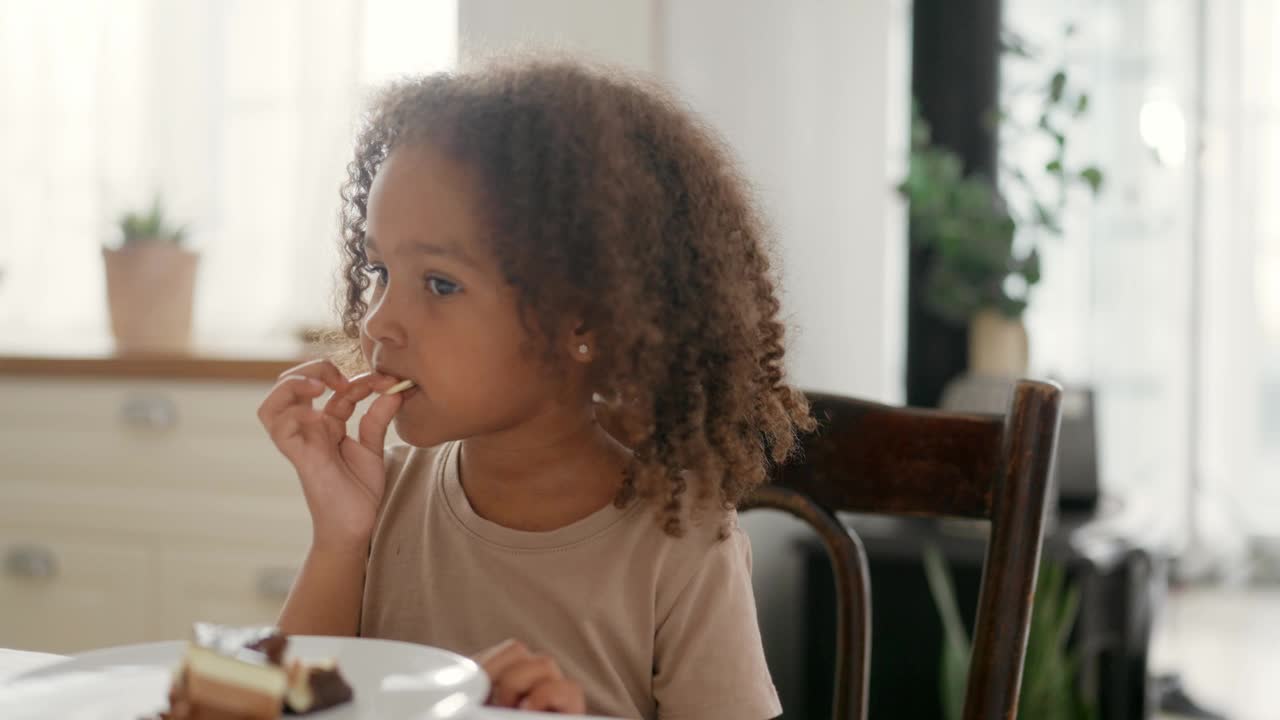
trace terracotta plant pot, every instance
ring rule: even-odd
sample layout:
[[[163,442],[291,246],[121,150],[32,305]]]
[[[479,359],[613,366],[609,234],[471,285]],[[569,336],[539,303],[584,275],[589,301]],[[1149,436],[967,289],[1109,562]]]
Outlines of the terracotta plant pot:
[[[1025,376],[1028,370],[1029,350],[1028,334],[1021,319],[1012,319],[994,310],[985,309],[978,312],[970,321],[969,346],[969,371],[971,375],[1017,378]]]
[[[184,351],[190,346],[193,295],[198,255],[170,242],[133,242],[118,249],[103,248],[111,326],[118,350],[128,352],[161,352]]]

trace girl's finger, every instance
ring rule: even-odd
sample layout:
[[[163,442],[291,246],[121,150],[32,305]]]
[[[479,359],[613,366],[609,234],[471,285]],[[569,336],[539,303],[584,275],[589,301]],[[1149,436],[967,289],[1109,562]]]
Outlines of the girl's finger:
[[[475,661],[480,664],[495,686],[497,681],[511,666],[532,656],[529,650],[520,642],[512,638],[474,657]]]
[[[388,389],[401,381],[401,379],[393,376],[382,373],[375,372],[363,374],[352,380],[367,380],[371,385],[375,392],[384,392]]]
[[[555,662],[550,657],[535,655],[521,660],[511,665],[493,681],[494,688],[493,697],[494,704],[504,707],[511,707],[528,695],[538,686],[555,681],[562,680],[563,676]]]
[[[388,427],[399,409],[403,400],[402,395],[383,395],[373,402],[359,423],[358,440],[363,446],[381,458],[383,454],[386,434]]]
[[[382,392],[399,382],[396,378],[378,373],[367,373],[350,378],[346,391],[334,393],[324,408],[326,413],[345,422],[349,420],[358,404],[374,392]]]
[[[258,417],[264,425],[271,425],[274,418],[287,409],[296,406],[310,407],[313,400],[325,392],[325,385],[318,380],[300,375],[290,375],[282,378],[268,394],[259,408]]]
[[[353,381],[346,391],[334,394],[325,405],[324,412],[328,415],[345,423],[351,418],[357,405],[374,392],[370,382],[361,382]]]
[[[287,370],[281,374],[280,378],[299,375],[317,379],[336,392],[341,392],[347,388],[349,381],[341,371],[329,359],[316,359],[296,366]]]
[[[299,431],[300,423],[297,417],[289,413],[287,416],[277,416],[270,425],[264,425],[267,429],[268,435],[273,442],[282,450],[284,449],[283,443],[288,439],[297,435]]]
[[[300,434],[309,426],[313,424],[319,415],[315,409],[308,405],[297,405],[285,409],[273,418],[271,424],[267,426],[269,436],[278,443],[287,438]]]
[[[538,685],[517,704],[518,709],[542,712],[550,712],[572,714],[586,714],[584,691],[578,684],[565,678],[546,682]]]

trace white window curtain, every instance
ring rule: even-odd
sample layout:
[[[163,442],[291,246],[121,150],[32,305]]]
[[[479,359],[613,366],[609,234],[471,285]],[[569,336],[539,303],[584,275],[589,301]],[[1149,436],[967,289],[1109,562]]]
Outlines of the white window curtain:
[[[449,68],[456,54],[456,6],[450,0],[0,0],[0,152],[6,167],[0,181],[0,323],[8,336],[62,340],[107,335],[100,246],[113,240],[115,219],[125,210],[145,207],[158,192],[174,220],[190,224],[192,247],[201,253],[195,312],[197,338],[230,343],[288,336],[302,326],[333,325],[331,302],[337,256],[338,187],[350,154],[353,126],[371,87],[395,75]]]
[[[1044,251],[1044,280],[1035,293],[1026,319],[1033,340],[1033,372],[1090,385],[1098,392],[1102,478],[1113,521],[1180,554],[1206,560],[1204,568],[1248,570],[1248,554],[1259,539],[1280,536],[1280,392],[1280,203],[1280,7],[1270,0],[1111,0],[1011,0],[1006,7],[1008,25],[1046,46],[1063,48],[1071,78],[1091,93],[1090,114],[1071,136],[1075,162],[1097,162],[1107,175],[1104,193],[1095,203],[1077,196],[1065,219],[1065,236]],[[1047,76],[1052,67],[1005,62],[1005,87]],[[1043,162],[1033,149],[1006,148],[1024,168]],[[1061,29],[1074,22],[1078,34],[1063,45]]]
[[[1203,151],[1203,212],[1200,226],[1202,279],[1200,405],[1204,411],[1197,427],[1203,439],[1198,488],[1198,530],[1207,538],[1236,539],[1235,553],[1246,554],[1259,537],[1270,541],[1270,548],[1280,550],[1280,437],[1280,5],[1272,0],[1213,0],[1205,6],[1206,50]]]
[[[1188,280],[1190,268],[1192,171],[1176,150],[1187,147],[1174,126],[1193,103],[1193,0],[1112,2],[1104,0],[1011,0],[1006,7],[1006,26],[1044,50],[1044,61],[1033,63],[1008,57],[1002,65],[1002,84],[1008,105],[1016,88],[1046,85],[1053,71],[1064,63],[1072,85],[1089,93],[1089,114],[1068,129],[1068,168],[1097,163],[1105,174],[1104,192],[1094,201],[1080,188],[1072,194],[1063,219],[1064,236],[1046,239],[1042,245],[1043,281],[1033,292],[1026,320],[1032,340],[1032,373],[1090,386],[1096,392],[1101,482],[1109,501],[1104,510],[1112,520],[1174,550],[1185,541],[1187,523],[1183,513],[1188,482]],[[1038,144],[1001,145],[1004,158],[1033,176],[1042,174],[1050,153]],[[1160,156],[1143,135],[1143,117],[1150,126],[1153,107],[1165,154]],[[1034,126],[1038,104],[1014,108]],[[1070,24],[1077,29],[1073,36],[1064,34]]]

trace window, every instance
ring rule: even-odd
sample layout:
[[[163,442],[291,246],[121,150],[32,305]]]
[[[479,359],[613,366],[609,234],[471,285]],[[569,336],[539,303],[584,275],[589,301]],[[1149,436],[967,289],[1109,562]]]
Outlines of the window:
[[[448,69],[456,56],[456,4],[451,0],[237,0],[171,3],[138,0],[29,2],[0,2],[0,150],[12,171],[0,177],[0,324],[9,335],[40,337],[107,335],[100,245],[113,239],[114,219],[123,211],[147,205],[158,192],[175,220],[190,223],[193,248],[201,253],[195,312],[196,336],[236,341],[288,335],[301,326],[332,325],[331,298],[336,260],[338,190],[351,149],[353,125],[370,88],[394,75]]]
[[[1007,6],[1008,25],[1043,42],[1061,44],[1061,27],[1073,21],[1080,30],[1066,45],[1069,71],[1091,93],[1091,113],[1072,136],[1078,161],[1098,161],[1107,175],[1105,192],[1097,202],[1077,202],[1066,219],[1066,237],[1051,243],[1044,257],[1044,278],[1027,316],[1035,372],[1092,385],[1098,393],[1103,489],[1120,500],[1130,524],[1179,549],[1197,545],[1239,557],[1249,537],[1277,533],[1274,517],[1280,506],[1280,241],[1280,77],[1280,10],[1270,0],[1087,2],[1071,4],[1047,0],[1015,0]],[[1012,60],[1004,62],[1006,87],[1032,77],[1046,77],[1051,68],[1029,69]],[[1037,160],[1032,153],[1011,158],[1024,166]]]
[[[1208,4],[1204,148],[1202,164],[1205,210],[1202,223],[1204,304],[1201,310],[1203,369],[1199,391],[1205,415],[1199,427],[1204,436],[1203,488],[1206,495],[1222,507],[1204,520],[1211,530],[1221,523],[1239,522],[1250,535],[1280,535],[1277,513],[1280,509],[1280,204],[1280,69],[1280,7],[1270,0],[1230,0]]]

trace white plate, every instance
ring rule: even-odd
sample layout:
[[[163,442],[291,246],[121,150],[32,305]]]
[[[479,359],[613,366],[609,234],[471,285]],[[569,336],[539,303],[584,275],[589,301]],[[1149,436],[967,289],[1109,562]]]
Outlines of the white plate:
[[[427,646],[385,640],[308,636],[291,636],[286,656],[313,659],[334,658],[354,691],[354,702],[304,717],[315,720],[423,720],[458,717],[484,701],[489,689],[488,678],[476,664],[463,656]],[[167,708],[167,693],[172,674],[188,643],[176,641],[111,648],[87,652],[15,677],[0,686],[0,717],[9,720],[56,718],[63,720],[135,720]]]

